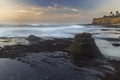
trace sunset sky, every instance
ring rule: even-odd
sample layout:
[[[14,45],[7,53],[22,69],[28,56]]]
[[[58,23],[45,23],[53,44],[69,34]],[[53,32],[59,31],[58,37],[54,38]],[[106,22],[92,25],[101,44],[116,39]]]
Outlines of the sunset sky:
[[[26,23],[90,23],[93,17],[100,17],[107,14],[111,11],[113,11],[120,10],[120,0],[0,0],[0,22],[2,23],[9,22]]]

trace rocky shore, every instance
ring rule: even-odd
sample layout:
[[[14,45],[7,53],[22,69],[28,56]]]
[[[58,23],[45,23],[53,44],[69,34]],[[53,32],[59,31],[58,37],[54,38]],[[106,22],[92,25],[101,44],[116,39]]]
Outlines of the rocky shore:
[[[35,80],[40,80],[40,77],[41,77],[41,80],[89,80],[119,80],[119,78],[115,79],[120,75],[115,75],[119,73],[119,62],[119,61],[112,62],[112,61],[108,59],[103,57],[103,56],[97,47],[94,41],[94,40],[89,33],[84,33],[82,34],[77,34],[74,39],[70,38],[42,38],[32,35],[31,35],[26,38],[0,38],[0,44],[2,44],[1,48],[0,49],[0,57],[3,58],[9,58],[23,63],[28,64],[40,74],[36,74],[40,76],[39,78],[36,77]],[[24,79],[18,78],[20,79],[18,80],[26,80]],[[110,77],[111,75],[112,79],[110,79],[109,75]],[[114,66],[114,65],[118,65],[118,66]],[[29,79],[32,80],[33,78]]]
[[[43,39],[33,35],[29,35],[31,36],[28,36],[28,38],[21,38],[23,39],[19,38],[12,38],[13,37],[9,38],[0,38],[2,39],[1,44],[5,44],[1,46],[0,51],[0,55],[1,59],[3,57],[9,57],[7,58],[11,57],[9,58],[14,57],[12,58],[17,57],[23,56],[26,54],[24,53],[34,52],[36,53],[45,51],[49,52],[58,51],[65,51],[65,48],[69,46],[73,41],[73,39],[59,39],[55,38],[49,39],[51,38],[45,39]],[[16,43],[14,40],[16,39],[17,39]],[[21,42],[18,41],[20,40]]]
[[[102,55],[96,45],[93,38],[92,39],[92,35],[88,33],[82,33],[84,34],[79,34],[75,35],[75,38],[74,39],[66,38],[61,39],[55,38],[42,39],[42,38],[32,35],[28,36],[28,38],[22,38],[24,39],[18,38],[9,38],[9,40],[8,42],[8,38],[2,38],[2,39],[1,43],[3,44],[4,42],[4,45],[1,46],[0,51],[1,52],[0,55],[1,55],[0,57],[4,56],[7,57],[12,56],[17,57],[21,55],[21,56],[25,54],[23,53],[34,52],[36,53],[45,51],[49,52],[58,51],[62,51],[72,53],[72,55],[79,57],[79,56],[94,57],[101,57]],[[24,41],[20,41],[23,43],[21,43],[18,41],[15,42],[17,43],[12,43],[15,39],[19,40],[19,39]],[[24,54],[21,54],[22,53]]]

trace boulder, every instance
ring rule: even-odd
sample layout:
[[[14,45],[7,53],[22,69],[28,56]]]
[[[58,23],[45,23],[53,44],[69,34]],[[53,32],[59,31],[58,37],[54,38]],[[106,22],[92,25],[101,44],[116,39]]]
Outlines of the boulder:
[[[102,55],[95,43],[93,37],[92,39],[92,35],[89,33],[85,33],[81,34],[76,34],[74,40],[73,44],[68,47],[67,50],[71,53],[73,54],[71,55],[77,56],[81,56],[94,57],[98,57],[102,56]]]
[[[37,36],[31,35],[29,35],[27,39],[29,41],[33,41],[33,42],[41,40],[41,38]]]

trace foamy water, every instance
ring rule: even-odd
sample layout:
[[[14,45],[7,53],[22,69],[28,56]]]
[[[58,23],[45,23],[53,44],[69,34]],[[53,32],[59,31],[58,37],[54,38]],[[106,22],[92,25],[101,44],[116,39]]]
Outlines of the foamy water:
[[[86,31],[87,28],[83,27],[85,26],[73,25],[66,25],[64,26],[55,26],[57,27],[53,26],[55,27],[49,26],[51,27],[46,26],[48,27],[42,26],[35,26],[31,27],[27,26],[15,27],[9,26],[11,27],[0,27],[0,37],[28,37],[30,35],[35,35],[41,37],[47,37],[62,38],[71,38],[75,36],[73,35],[77,33],[81,33],[85,31]]]

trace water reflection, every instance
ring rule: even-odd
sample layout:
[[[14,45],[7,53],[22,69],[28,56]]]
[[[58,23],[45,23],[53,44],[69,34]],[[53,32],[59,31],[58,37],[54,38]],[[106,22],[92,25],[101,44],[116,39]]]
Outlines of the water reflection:
[[[0,80],[40,80],[41,78],[41,76],[32,68],[28,65],[24,64],[26,63],[22,63],[20,62],[15,60],[2,58],[1,60],[0,58]]]
[[[87,79],[92,80],[98,80],[103,77],[104,77],[106,73],[111,74],[113,74],[113,70],[114,70],[108,63],[98,62],[100,61],[93,62],[95,61],[86,58],[86,60],[84,57],[84,60],[79,61],[75,58],[72,57],[72,56],[65,52],[56,51],[54,52],[46,52],[36,53],[38,54],[34,53],[29,53],[29,55],[21,58],[16,59],[24,63],[31,65],[31,67],[38,71],[41,76],[42,74],[43,79],[41,80],[46,80],[46,77],[49,80],[89,80]],[[97,62],[100,65],[96,65]],[[78,61],[77,65],[76,62],[76,61]],[[108,66],[109,67],[104,67],[104,66]],[[87,67],[86,65],[87,63]],[[93,65],[94,63],[94,67]],[[102,72],[101,70],[102,68]]]
[[[0,61],[0,80],[99,80],[105,76],[105,74],[113,74],[114,70],[111,65],[109,65],[106,61],[106,63],[99,61],[93,62],[95,61],[84,58],[84,60],[79,61],[75,58],[72,57],[72,56],[65,52],[56,51],[54,52],[50,52],[32,53],[27,53],[27,55],[23,57],[20,57],[15,59],[1,58]],[[94,63],[94,67],[93,65]],[[100,65],[97,65],[98,64]]]

